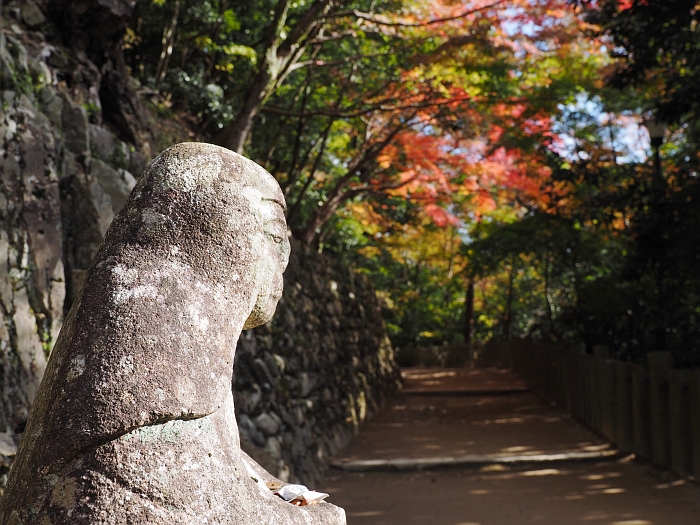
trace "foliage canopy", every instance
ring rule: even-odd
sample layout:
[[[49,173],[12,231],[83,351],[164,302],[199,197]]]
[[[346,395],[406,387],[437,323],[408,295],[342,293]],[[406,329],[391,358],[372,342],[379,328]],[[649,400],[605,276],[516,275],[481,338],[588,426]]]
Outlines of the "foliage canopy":
[[[680,362],[698,363],[698,260],[697,163],[697,13],[695,2],[630,0],[471,0],[463,3],[446,0],[255,0],[161,0],[140,3],[126,38],[128,66],[155,102],[180,114],[198,138],[217,141],[258,161],[278,179],[289,202],[288,221],[294,234],[305,243],[331,252],[370,276],[379,290],[391,336],[397,346],[515,337],[584,341],[588,346],[604,343],[626,358],[639,359],[650,349],[673,348]],[[652,115],[673,124],[660,151],[661,169],[655,165],[641,123]]]

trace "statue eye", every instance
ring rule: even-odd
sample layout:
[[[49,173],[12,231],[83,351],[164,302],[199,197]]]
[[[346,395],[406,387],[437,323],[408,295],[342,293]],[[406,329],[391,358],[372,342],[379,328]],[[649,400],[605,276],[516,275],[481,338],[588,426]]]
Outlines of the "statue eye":
[[[277,220],[273,220],[266,223],[264,229],[265,233],[270,236],[275,243],[278,244],[282,243],[286,237],[287,231],[286,223],[282,221]]]
[[[283,237],[281,233],[277,231],[268,231],[267,233],[272,239],[276,244],[280,244],[283,240]]]

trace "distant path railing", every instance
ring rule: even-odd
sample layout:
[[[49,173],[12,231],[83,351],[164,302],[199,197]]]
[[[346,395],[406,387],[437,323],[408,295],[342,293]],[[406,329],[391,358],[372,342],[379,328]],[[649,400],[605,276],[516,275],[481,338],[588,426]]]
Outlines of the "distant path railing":
[[[670,352],[652,352],[647,355],[647,363],[639,364],[619,361],[607,358],[606,347],[596,347],[592,356],[581,351],[540,344],[525,340],[507,342],[511,348],[513,368],[541,398],[567,411],[576,419],[617,445],[622,452],[634,453],[650,460],[659,467],[670,469],[682,476],[693,475],[700,480],[700,370],[673,369]]]

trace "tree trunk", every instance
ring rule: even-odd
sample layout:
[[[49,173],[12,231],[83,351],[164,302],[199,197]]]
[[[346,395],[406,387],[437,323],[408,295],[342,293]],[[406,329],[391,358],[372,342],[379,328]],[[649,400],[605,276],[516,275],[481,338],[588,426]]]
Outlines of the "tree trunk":
[[[666,309],[665,304],[666,303],[665,296],[666,295],[664,281],[665,273],[663,263],[659,261],[655,274],[656,279],[658,315],[656,320],[657,326],[654,332],[654,351],[662,351],[666,350],[666,344],[667,336],[665,328]]]
[[[282,36],[287,17],[289,0],[279,0],[275,12],[274,19],[269,29],[264,48],[264,57],[246,95],[244,106],[234,122],[217,137],[217,142],[227,148],[236,152],[241,153],[252,130],[255,118],[266,100],[283,80],[289,71],[290,66],[294,63],[303,55],[304,44],[299,42],[306,37],[329,6],[331,0],[316,0],[311,6],[306,13],[291,30],[286,38],[282,42]]]
[[[300,241],[305,245],[310,246],[320,229],[334,214],[342,202],[348,198],[346,194],[345,189],[350,180],[350,177],[343,177],[331,191],[326,202],[316,210],[306,227],[302,232],[300,236]]]
[[[179,0],[176,0],[172,19],[169,25],[164,28],[162,42],[163,47],[155,75],[156,87],[158,86],[165,76],[170,58],[172,54],[174,39],[175,41],[175,32],[177,25],[180,4]]]
[[[549,325],[547,330],[551,331],[552,327],[553,315],[553,309],[552,302],[550,299],[549,277],[551,262],[548,254],[545,259],[544,280],[544,295],[546,303],[547,309],[547,316]]]
[[[475,287],[473,278],[469,278],[466,292],[465,309],[464,336],[464,342],[467,344],[471,344],[473,334],[474,322],[474,305]]]
[[[512,307],[514,291],[514,281],[515,265],[513,260],[509,273],[509,280],[507,296],[507,300],[506,309],[504,315],[504,331],[503,329],[505,339],[510,339],[511,326],[512,318]]]
[[[238,153],[242,153],[246,141],[253,127],[254,120],[259,112],[266,97],[271,79],[269,72],[264,66],[257,74],[248,92],[243,108],[236,119],[219,137],[217,141],[226,148]]]

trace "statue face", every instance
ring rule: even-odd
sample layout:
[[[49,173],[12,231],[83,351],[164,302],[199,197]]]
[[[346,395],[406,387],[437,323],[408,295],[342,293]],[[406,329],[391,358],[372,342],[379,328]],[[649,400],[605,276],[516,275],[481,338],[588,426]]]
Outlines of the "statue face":
[[[283,203],[279,201],[277,195],[272,198],[262,197],[258,209],[262,225],[261,233],[256,240],[259,244],[258,248],[259,252],[257,278],[255,284],[259,287],[255,305],[244,326],[245,330],[266,323],[273,317],[277,304],[283,293],[283,273],[287,266],[291,249],[287,234],[287,227],[284,214]]]

